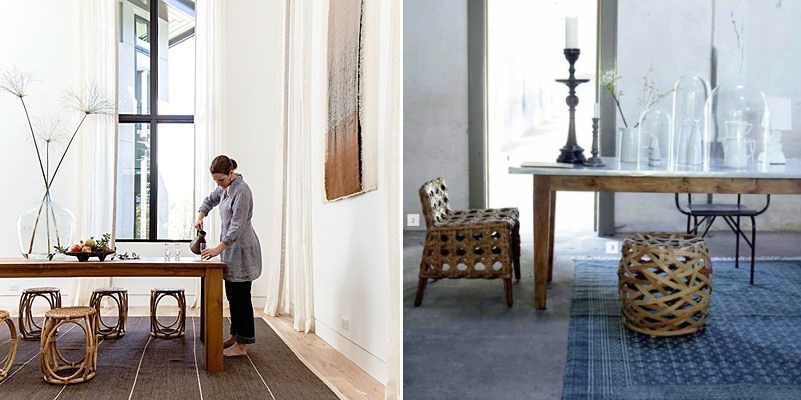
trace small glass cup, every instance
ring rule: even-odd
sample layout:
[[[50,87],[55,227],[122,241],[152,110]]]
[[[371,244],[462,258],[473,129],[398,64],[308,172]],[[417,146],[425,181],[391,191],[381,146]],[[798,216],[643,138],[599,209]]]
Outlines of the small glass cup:
[[[170,259],[170,244],[168,243],[164,243],[164,257],[165,261],[169,261]]]
[[[180,249],[181,244],[177,243],[176,242],[173,246],[173,255],[174,261],[180,261],[181,258]]]

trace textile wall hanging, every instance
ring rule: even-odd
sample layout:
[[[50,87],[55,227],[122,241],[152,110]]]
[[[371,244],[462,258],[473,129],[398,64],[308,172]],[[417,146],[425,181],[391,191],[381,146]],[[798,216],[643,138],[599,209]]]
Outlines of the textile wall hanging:
[[[328,85],[328,121],[325,136],[325,148],[324,183],[326,200],[335,200],[359,194],[376,188],[375,156],[377,151],[374,146],[375,140],[364,130],[364,62],[365,24],[363,0],[338,0],[329,2],[327,55]]]

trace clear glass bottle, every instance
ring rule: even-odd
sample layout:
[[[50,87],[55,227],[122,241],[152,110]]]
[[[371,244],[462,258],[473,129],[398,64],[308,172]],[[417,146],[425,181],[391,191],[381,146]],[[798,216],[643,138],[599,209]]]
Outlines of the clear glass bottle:
[[[730,169],[745,169],[756,168],[763,169],[767,167],[768,163],[757,163],[755,154],[768,148],[770,129],[770,120],[767,99],[763,92],[739,83],[723,84],[713,90],[706,104],[707,126],[704,138],[704,168],[719,167]]]
[[[706,116],[704,110],[708,97],[709,89],[707,84],[699,75],[689,74],[681,76],[674,84],[672,114],[669,137],[667,144],[668,168],[673,170],[677,167],[690,165],[699,166],[703,164],[702,142],[704,137],[703,132],[706,125]]]

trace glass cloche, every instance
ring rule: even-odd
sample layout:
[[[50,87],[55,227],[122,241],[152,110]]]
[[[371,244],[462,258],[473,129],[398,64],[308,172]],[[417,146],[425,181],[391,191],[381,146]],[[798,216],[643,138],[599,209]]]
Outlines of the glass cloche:
[[[767,148],[770,129],[769,125],[770,119],[766,97],[763,92],[739,83],[721,85],[713,90],[705,106],[705,114],[707,122],[704,138],[703,154],[704,168],[719,167],[734,169],[763,168],[768,164],[762,163],[757,163],[755,155]]]
[[[668,168],[673,169],[677,166],[699,166],[703,165],[702,150],[703,133],[706,126],[704,108],[709,92],[708,85],[700,76],[693,74],[681,75],[674,85],[673,98],[673,108],[670,132],[666,154],[668,159]]]

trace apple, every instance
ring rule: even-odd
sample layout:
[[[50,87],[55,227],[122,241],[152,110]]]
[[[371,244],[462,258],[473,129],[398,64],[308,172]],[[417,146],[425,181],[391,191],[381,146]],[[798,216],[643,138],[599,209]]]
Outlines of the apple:
[[[71,245],[70,252],[76,253],[77,252],[81,252],[82,248],[83,247],[77,244],[76,244],[72,246]]]
[[[112,251],[108,246],[104,246],[103,248],[103,252],[110,253]]]
[[[87,246],[91,248],[93,248],[96,246],[96,242],[93,237],[91,237],[85,241],[85,246]]]
[[[92,249],[90,247],[86,246],[82,247],[81,251],[84,252],[92,252]]]

